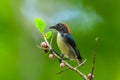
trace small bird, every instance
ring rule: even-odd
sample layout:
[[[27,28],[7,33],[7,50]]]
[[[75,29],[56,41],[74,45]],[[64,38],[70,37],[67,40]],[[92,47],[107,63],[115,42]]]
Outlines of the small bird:
[[[55,26],[51,26],[50,29],[54,29],[57,30],[58,34],[57,35],[57,43],[58,47],[63,55],[64,56],[71,60],[75,60],[79,65],[82,61],[82,56],[81,58],[80,53],[77,47],[76,46],[75,42],[72,37],[70,33],[70,29],[69,28],[66,24],[60,23],[56,24]]]

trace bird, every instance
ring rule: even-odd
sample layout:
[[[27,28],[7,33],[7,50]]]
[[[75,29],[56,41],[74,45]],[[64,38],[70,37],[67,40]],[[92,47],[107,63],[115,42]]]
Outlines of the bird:
[[[62,55],[63,53],[63,56],[71,60],[73,60],[77,62],[79,65],[82,61],[82,57],[81,57],[79,49],[78,49],[74,40],[71,35],[70,29],[69,28],[67,24],[59,23],[57,24],[48,28],[53,29],[55,29],[57,32],[57,43],[58,47],[61,52]]]

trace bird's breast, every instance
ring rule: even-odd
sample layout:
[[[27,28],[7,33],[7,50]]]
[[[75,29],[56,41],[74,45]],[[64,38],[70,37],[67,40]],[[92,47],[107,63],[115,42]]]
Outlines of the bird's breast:
[[[57,44],[59,48],[63,55],[64,54],[66,56],[68,56],[68,53],[69,49],[63,40],[62,35],[61,37],[60,33],[58,33],[57,38]]]

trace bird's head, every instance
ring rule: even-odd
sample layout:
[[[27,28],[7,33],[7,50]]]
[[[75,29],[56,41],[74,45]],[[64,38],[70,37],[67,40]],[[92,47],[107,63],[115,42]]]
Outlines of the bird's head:
[[[51,29],[56,29],[58,32],[63,33],[69,33],[70,35],[70,30],[68,26],[67,25],[62,23],[59,23],[54,26],[48,27]]]

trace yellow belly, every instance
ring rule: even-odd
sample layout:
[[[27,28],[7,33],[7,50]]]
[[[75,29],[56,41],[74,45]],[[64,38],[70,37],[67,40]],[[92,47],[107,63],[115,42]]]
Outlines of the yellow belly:
[[[63,55],[64,53],[64,56],[68,57],[69,52],[68,54],[69,49],[63,41],[61,37],[60,33],[58,33],[57,38],[57,43],[58,47],[60,50]]]

